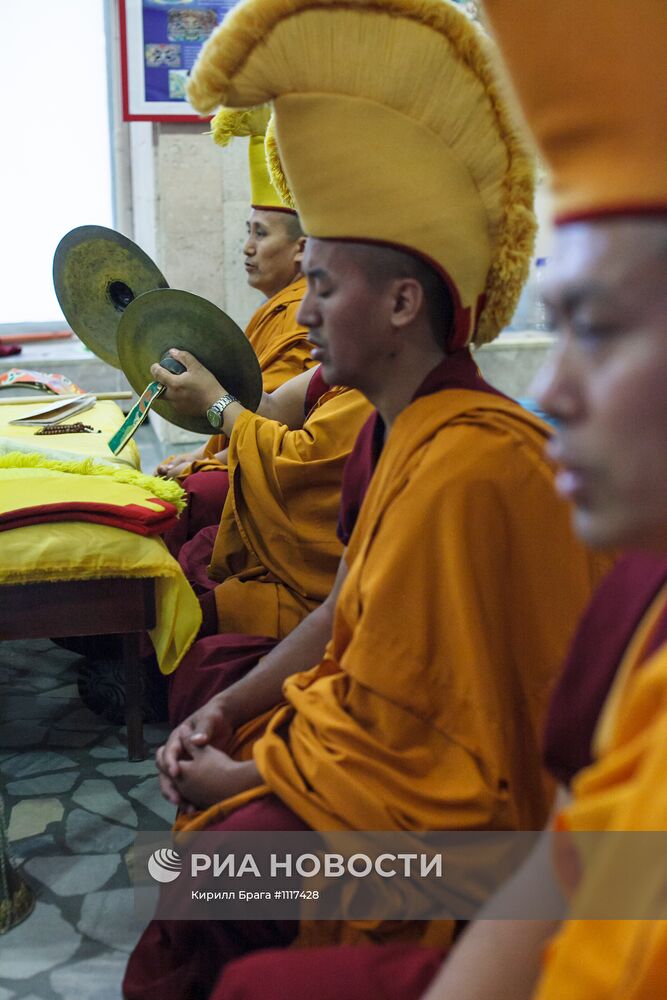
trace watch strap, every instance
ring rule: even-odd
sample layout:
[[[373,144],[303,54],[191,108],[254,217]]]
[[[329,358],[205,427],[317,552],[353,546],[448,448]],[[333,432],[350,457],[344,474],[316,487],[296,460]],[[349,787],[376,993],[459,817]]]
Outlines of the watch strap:
[[[238,402],[237,397],[230,393],[226,393],[212,404],[207,411],[207,415],[209,422],[214,429],[218,430],[222,425],[224,412],[231,403]]]

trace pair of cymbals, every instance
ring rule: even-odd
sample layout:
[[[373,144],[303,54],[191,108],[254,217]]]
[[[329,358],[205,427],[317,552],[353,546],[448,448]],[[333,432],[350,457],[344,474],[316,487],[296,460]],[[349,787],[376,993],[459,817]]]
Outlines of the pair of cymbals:
[[[152,379],[150,368],[172,348],[186,350],[212,372],[220,383],[249,409],[255,410],[261,398],[262,388],[261,371],[255,354],[244,333],[230,317],[212,303],[194,294],[170,288],[158,268],[140,248],[121,234],[101,226],[82,226],[69,232],[60,242],[54,255],[53,274],[56,295],[68,323],[86,346],[107,363],[123,371],[133,389],[140,395]],[[210,433],[210,427],[205,415],[187,416],[177,413],[172,404],[162,396],[152,407],[168,421],[197,433]]]

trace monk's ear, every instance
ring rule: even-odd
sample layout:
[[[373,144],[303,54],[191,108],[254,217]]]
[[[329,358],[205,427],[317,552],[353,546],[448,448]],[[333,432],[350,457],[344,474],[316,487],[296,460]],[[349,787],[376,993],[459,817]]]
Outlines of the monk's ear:
[[[392,322],[395,327],[404,327],[412,323],[417,317],[424,303],[424,290],[419,281],[410,277],[395,279],[393,286],[393,303]]]
[[[294,258],[294,261],[300,268],[302,263],[306,244],[307,236],[301,236],[296,242],[296,246]]]

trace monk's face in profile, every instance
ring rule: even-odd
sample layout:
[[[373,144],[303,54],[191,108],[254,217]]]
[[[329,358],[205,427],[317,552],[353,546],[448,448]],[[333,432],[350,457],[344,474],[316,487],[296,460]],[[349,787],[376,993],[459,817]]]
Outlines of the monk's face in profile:
[[[323,376],[330,385],[339,384],[359,389],[373,399],[383,380],[384,372],[393,355],[393,334],[390,319],[394,305],[391,282],[372,278],[367,262],[374,249],[363,245],[342,241],[307,238],[302,267],[308,286],[297,317],[298,322],[309,328],[309,340],[314,346],[312,357],[321,363]]]
[[[657,220],[616,220],[574,223],[559,227],[544,297],[558,337],[552,356],[536,381],[535,390],[541,406],[557,420],[560,428],[549,449],[560,468],[557,480],[558,492],[573,503],[576,528],[582,538],[595,546],[630,546],[667,550],[667,224]]]
[[[292,220],[289,214],[278,211],[253,209],[247,221],[247,237],[243,250],[248,284],[268,297],[273,296],[293,282],[299,273],[303,250],[304,239],[295,235],[291,230]]]

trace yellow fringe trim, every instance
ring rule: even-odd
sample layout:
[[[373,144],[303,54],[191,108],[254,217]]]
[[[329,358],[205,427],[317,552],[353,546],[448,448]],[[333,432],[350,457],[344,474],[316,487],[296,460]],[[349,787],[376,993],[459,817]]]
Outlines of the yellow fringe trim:
[[[267,165],[271,182],[285,206],[296,211],[296,207],[283,170],[275,132],[275,120],[272,114],[267,126],[265,138],[265,146]]]
[[[262,105],[252,109],[237,109],[221,108],[213,118],[211,122],[211,133],[215,143],[222,147],[227,146],[233,137],[264,136],[271,112],[268,105]]]
[[[509,163],[503,183],[502,208],[505,217],[493,252],[485,290],[485,304],[479,316],[472,342],[478,345],[490,342],[510,320],[529,270],[537,225],[533,209],[534,163],[520,138],[503,99],[493,66],[491,43],[460,9],[444,0],[281,0],[248,0],[228,13],[223,25],[209,38],[193,71],[188,86],[188,99],[201,114],[209,113],[226,98],[230,84],[256,46],[264,41],[279,21],[306,10],[321,9],[373,10],[415,21],[436,30],[454,46],[461,60],[484,84],[497,122],[499,139],[505,146]],[[288,187],[281,170],[279,155],[269,160],[273,184],[280,193]]]
[[[167,501],[175,506],[179,512],[185,509],[188,497],[182,487],[174,481],[146,475],[134,469],[113,467],[95,463],[93,459],[87,459],[80,461],[61,461],[52,459],[37,453],[11,452],[0,456],[0,470],[4,468],[44,468],[68,474],[86,475],[111,477],[118,482],[136,486],[145,490],[150,496]]]
[[[63,568],[62,559],[52,565],[40,562],[39,568],[31,567],[24,571],[7,572],[0,564],[0,582],[4,585],[15,585],[40,583],[61,582],[65,579],[90,580],[111,579],[121,577],[136,579],[158,579],[173,580],[178,574],[178,563],[172,558],[164,546],[162,550],[164,561],[162,565],[154,564],[143,567],[138,572],[134,567],[126,566],[96,567],[92,570],[82,565]],[[110,530],[118,531],[123,529],[110,528]]]

